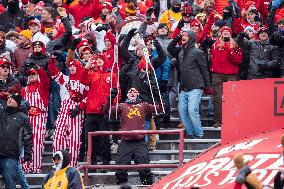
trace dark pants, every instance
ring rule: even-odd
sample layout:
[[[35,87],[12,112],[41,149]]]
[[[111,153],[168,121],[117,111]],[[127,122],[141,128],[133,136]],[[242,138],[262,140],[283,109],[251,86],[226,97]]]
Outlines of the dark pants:
[[[131,160],[134,160],[135,165],[136,164],[150,164],[149,153],[147,146],[144,140],[132,141],[127,141],[123,140],[120,144],[118,150],[116,160],[116,164],[119,165],[127,165],[131,164]],[[149,185],[153,184],[153,175],[150,169],[144,169],[139,171],[140,180],[143,185]],[[128,181],[128,175],[127,171],[123,170],[118,170],[115,175],[116,175],[116,183],[119,184],[127,183]]]
[[[92,158],[93,162],[98,160],[98,156],[102,158],[103,163],[107,164],[110,162],[111,158],[110,141],[110,137],[108,136],[94,136],[93,139],[92,154]],[[101,131],[110,131],[109,125],[106,122],[106,120],[103,115],[97,114],[87,114],[85,124],[86,124],[85,129],[85,135],[86,149],[88,149],[88,132]]]
[[[60,92],[60,86],[61,85],[57,84],[53,79],[50,84],[50,96],[48,110],[48,116],[46,126],[47,130],[52,129],[54,128],[54,124],[57,118],[58,114],[58,113],[60,110],[61,103]]]
[[[230,75],[214,73],[212,75],[213,97],[213,101],[214,115],[214,123],[218,123],[221,124],[222,120],[222,104],[223,86],[223,82],[232,81],[238,80],[237,79],[237,75]]]
[[[10,157],[0,156],[0,173],[2,176],[5,183],[6,189],[15,189],[16,187],[16,181],[18,166],[18,161],[16,159],[8,158]]]

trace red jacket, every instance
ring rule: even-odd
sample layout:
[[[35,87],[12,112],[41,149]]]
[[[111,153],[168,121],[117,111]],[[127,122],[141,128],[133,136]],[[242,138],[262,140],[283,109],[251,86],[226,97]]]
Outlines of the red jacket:
[[[102,7],[102,6],[99,2],[99,0],[95,0],[91,1],[91,0],[86,4],[82,4],[81,1],[77,2],[79,3],[75,5],[70,7],[70,14],[72,14],[75,20],[75,26],[77,27],[80,22],[81,22],[82,18],[86,17],[87,16],[94,17],[94,19],[100,18],[99,17],[101,13]]]
[[[110,94],[111,80],[111,73],[109,72],[98,71],[88,70],[84,69],[81,76],[80,82],[84,85],[88,86],[89,88],[88,93],[87,91],[87,96],[86,113],[89,114],[95,113],[99,114],[103,114],[102,109],[102,105],[103,105],[107,102],[107,98],[108,98]],[[118,81],[117,77],[114,73],[113,76],[113,85],[115,88]]]
[[[232,48],[227,47],[221,48],[220,45],[220,40],[219,40],[213,44],[212,49],[212,61],[210,70],[215,73],[226,74],[237,74],[238,72],[238,63],[239,65],[242,61],[242,53],[241,49],[237,46],[236,47],[231,49]]]

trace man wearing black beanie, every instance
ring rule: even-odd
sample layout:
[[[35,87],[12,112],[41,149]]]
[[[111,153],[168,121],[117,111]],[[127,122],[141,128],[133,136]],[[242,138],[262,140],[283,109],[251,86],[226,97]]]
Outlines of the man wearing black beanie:
[[[32,134],[32,129],[29,123],[28,116],[19,110],[19,106],[21,103],[22,99],[19,88],[14,87],[10,89],[6,106],[0,106],[0,139],[1,143],[0,148],[0,173],[5,182],[6,188],[11,189],[16,188],[16,181],[18,165],[21,150],[24,146],[24,161],[28,161],[31,160]]]

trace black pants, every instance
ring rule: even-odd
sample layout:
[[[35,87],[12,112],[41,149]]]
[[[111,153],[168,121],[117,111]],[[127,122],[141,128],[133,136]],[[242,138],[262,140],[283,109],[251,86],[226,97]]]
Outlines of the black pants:
[[[116,164],[119,165],[127,165],[131,164],[131,160],[134,160],[135,165],[136,164],[150,164],[149,153],[147,146],[144,140],[138,140],[136,141],[121,141],[121,142],[118,149],[116,160]],[[153,175],[150,169],[144,169],[139,171],[140,180],[143,185],[149,185],[153,184]],[[126,170],[118,170],[115,175],[116,175],[116,183],[118,184],[127,183],[128,181],[128,175]]]
[[[111,159],[110,142],[110,137],[108,136],[95,136],[94,138],[93,136],[92,157],[92,162],[96,162],[98,160],[98,156],[102,158],[103,163],[107,163],[108,164]],[[97,114],[87,114],[85,124],[85,135],[86,149],[88,149],[88,132],[99,131],[110,131],[109,125],[107,123],[106,125],[106,120],[103,115]]]

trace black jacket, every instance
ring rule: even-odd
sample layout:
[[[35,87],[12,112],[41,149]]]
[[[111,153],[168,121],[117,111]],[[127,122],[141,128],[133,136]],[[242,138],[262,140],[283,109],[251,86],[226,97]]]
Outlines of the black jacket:
[[[205,53],[201,50],[195,47],[196,41],[196,36],[194,32],[188,30],[188,34],[190,38],[189,44],[185,47],[176,47],[177,44],[180,39],[177,38],[172,40],[169,45],[167,49],[173,56],[176,55],[179,61],[180,81],[180,87],[181,91],[189,91],[195,89],[202,89],[210,86],[209,71],[208,73],[207,61]]]
[[[13,4],[9,5],[8,3],[8,10],[4,11],[0,16],[0,29],[6,33],[11,29],[15,29],[17,27],[23,28],[22,27],[25,14],[25,12],[17,7],[19,7],[19,1],[17,0],[15,0],[15,5]]]
[[[67,17],[63,17],[61,18],[65,29],[64,35],[54,40],[50,40],[47,44],[47,49],[46,47],[47,52],[52,53],[57,50],[63,51],[67,51],[69,49],[67,48],[70,43],[72,35],[72,30],[71,25]]]
[[[0,156],[6,156],[15,159],[19,159],[21,150],[23,146],[24,148],[24,156],[27,157],[31,157],[32,141],[32,129],[29,123],[29,120],[27,115],[17,109],[12,109],[8,107],[1,106],[0,109],[0,139],[1,143],[0,148]]]
[[[282,31],[282,33],[275,27],[274,22],[275,13],[276,9],[272,8],[269,14],[268,19],[268,27],[270,35],[270,41],[271,45],[277,46],[279,51],[280,61],[280,77],[284,77],[284,35]]]
[[[259,78],[260,77],[266,78],[277,77],[277,74],[279,70],[280,59],[278,50],[277,46],[274,46],[269,43],[269,41],[249,40],[245,40],[243,35],[238,35],[236,41],[239,46],[250,54],[250,60],[248,69],[248,73],[252,79],[255,76]],[[267,66],[267,70],[263,71],[259,69],[261,64],[265,64]]]

